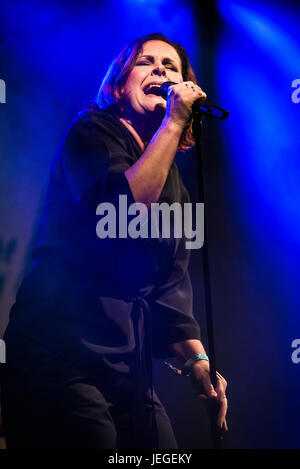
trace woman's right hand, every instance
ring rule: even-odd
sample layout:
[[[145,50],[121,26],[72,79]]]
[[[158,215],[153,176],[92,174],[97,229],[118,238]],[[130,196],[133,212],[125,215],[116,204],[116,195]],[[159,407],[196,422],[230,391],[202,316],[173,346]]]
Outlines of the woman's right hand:
[[[207,95],[202,90],[200,87],[191,81],[186,81],[170,86],[168,90],[168,94],[167,101],[165,119],[166,124],[171,124],[177,126],[183,130],[189,125],[192,115],[192,109],[193,103],[199,99],[206,99]]]

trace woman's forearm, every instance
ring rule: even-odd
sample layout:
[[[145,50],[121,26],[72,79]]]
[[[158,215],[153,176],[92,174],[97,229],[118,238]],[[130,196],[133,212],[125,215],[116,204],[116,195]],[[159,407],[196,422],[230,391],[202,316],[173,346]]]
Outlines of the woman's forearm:
[[[161,126],[152,139],[144,152],[135,164],[125,171],[125,175],[127,179],[136,202],[142,202],[150,207],[152,203],[156,202],[159,198],[167,178],[171,166],[174,160],[177,151],[180,138],[183,130],[178,126],[164,121]]]
[[[201,341],[197,339],[188,339],[183,341],[171,344],[171,348],[182,362],[185,362],[192,357],[195,353],[198,354],[206,354],[204,347]]]

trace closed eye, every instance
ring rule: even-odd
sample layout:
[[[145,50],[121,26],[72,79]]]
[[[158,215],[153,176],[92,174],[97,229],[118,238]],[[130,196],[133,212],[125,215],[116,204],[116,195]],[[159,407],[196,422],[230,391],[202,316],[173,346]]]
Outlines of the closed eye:
[[[162,63],[165,67],[166,68],[175,72],[178,72],[178,67],[168,58],[164,58],[166,59],[163,59]],[[138,61],[137,61],[135,65],[137,66],[141,66],[146,65],[144,66],[150,65],[154,65],[154,58],[151,56],[150,56]]]
[[[165,68],[169,69],[175,72],[178,72],[177,68],[170,64],[166,64],[168,65],[165,65]],[[140,62],[136,63],[136,66],[149,65],[153,65],[149,62]]]
[[[163,62],[163,65],[167,68],[173,70],[177,72],[178,71],[176,66],[171,62]]]

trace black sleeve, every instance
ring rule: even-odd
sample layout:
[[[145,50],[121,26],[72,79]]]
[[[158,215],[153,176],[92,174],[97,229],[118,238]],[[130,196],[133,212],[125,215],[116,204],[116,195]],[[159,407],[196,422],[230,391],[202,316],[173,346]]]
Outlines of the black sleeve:
[[[63,175],[71,201],[70,205],[74,210],[73,217],[76,221],[76,229],[72,231],[78,251],[74,251],[82,268],[88,268],[104,292],[121,295],[129,289],[133,290],[148,280],[154,268],[153,252],[151,239],[133,239],[128,236],[122,238],[118,236],[120,215],[118,211],[124,209],[119,207],[119,195],[127,196],[127,207],[135,203],[132,192],[124,172],[136,162],[140,154],[138,149],[134,147],[132,140],[120,123],[110,116],[108,117],[96,112],[88,112],[78,119],[71,125],[60,153]],[[112,205],[116,213],[115,224],[116,236],[99,237],[97,231],[97,225],[101,219],[96,208],[103,203],[108,203]],[[128,223],[135,216],[128,214]]]
[[[155,357],[161,358],[174,355],[170,347],[170,344],[189,339],[200,339],[200,329],[198,324],[193,315],[193,296],[192,287],[188,270],[189,254],[185,247],[185,240],[183,237],[179,243],[172,270],[168,278],[154,289],[151,295],[150,304],[152,315],[153,345],[153,353]]]
[[[70,190],[75,199],[81,203],[89,206],[94,211],[95,207],[102,201],[117,202],[119,194],[126,194],[128,198],[128,204],[133,203],[134,199],[129,185],[124,173],[136,160],[134,156],[129,154],[126,149],[125,138],[121,135],[117,125],[104,118],[101,119],[101,113],[90,112],[85,114],[74,122],[70,128],[65,140],[63,152],[63,165],[66,179]]]

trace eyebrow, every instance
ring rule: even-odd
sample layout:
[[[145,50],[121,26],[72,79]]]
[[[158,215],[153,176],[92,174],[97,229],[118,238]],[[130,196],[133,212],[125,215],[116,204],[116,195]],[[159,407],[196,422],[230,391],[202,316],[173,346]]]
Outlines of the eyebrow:
[[[162,62],[166,62],[171,63],[177,66],[178,68],[179,66],[179,64],[172,59],[168,57],[164,57],[162,60]],[[137,56],[137,60],[141,59],[142,58],[147,58],[148,60],[152,60],[153,62],[154,56],[150,55],[143,55],[138,57]]]

